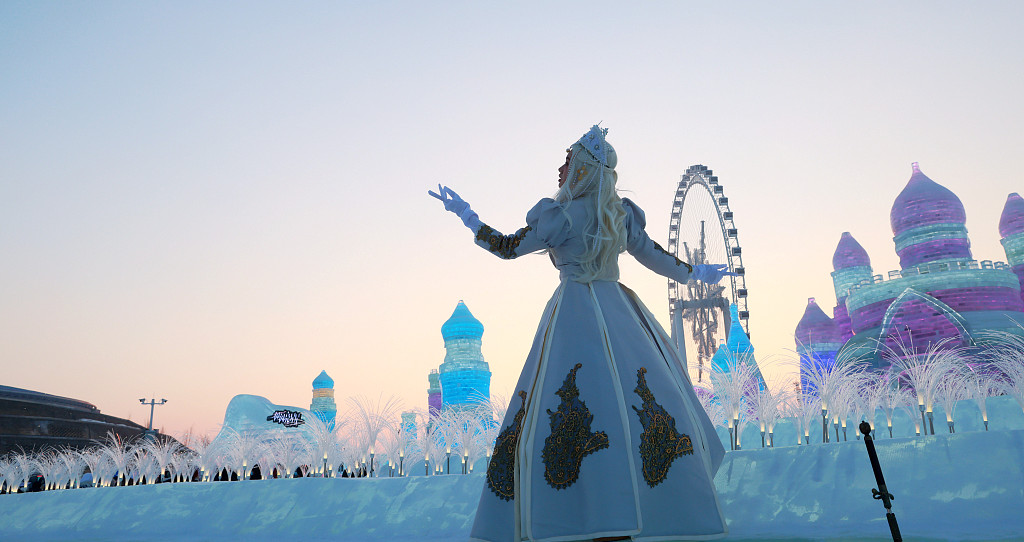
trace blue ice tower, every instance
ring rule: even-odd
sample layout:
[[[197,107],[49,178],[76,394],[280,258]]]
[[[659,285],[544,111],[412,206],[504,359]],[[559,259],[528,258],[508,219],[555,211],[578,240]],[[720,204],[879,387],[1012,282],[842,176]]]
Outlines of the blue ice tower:
[[[446,353],[444,361],[439,368],[443,409],[476,406],[489,400],[489,389],[491,374],[481,352],[481,340],[484,328],[481,322],[475,318],[461,299],[450,318],[442,325],[441,330],[445,345]]]
[[[310,410],[315,416],[325,423],[328,429],[333,431],[335,424],[337,409],[334,397],[334,382],[324,369],[314,380],[312,384],[313,390],[313,395]]]
[[[400,431],[413,436],[414,439],[417,433],[416,412],[414,411],[406,411],[401,413],[401,418]]]
[[[730,373],[731,367],[741,363],[748,364],[754,364],[756,377],[760,389],[766,389],[764,380],[756,363],[753,346],[740,323],[737,305],[731,303],[730,308],[731,322],[726,341],[721,342],[711,360],[712,370],[722,373]]]

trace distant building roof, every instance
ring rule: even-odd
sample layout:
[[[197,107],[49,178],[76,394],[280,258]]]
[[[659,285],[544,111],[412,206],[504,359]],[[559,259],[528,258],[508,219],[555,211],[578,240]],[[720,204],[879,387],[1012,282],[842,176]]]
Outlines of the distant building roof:
[[[30,390],[0,385],[0,398],[32,402],[46,404],[56,405],[79,410],[92,411],[98,412],[98,408],[94,405],[85,401],[43,393]]]

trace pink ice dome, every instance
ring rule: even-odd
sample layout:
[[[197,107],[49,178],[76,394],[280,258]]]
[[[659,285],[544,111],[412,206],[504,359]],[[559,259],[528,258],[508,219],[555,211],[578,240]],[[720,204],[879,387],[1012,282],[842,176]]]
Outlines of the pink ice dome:
[[[924,175],[915,161],[912,175],[906,186],[894,201],[890,215],[892,231],[896,235],[908,230],[927,225],[957,223],[964,224],[966,220],[965,210],[960,200],[953,192]]]
[[[834,320],[826,315],[813,298],[809,298],[805,313],[797,325],[795,333],[797,342],[806,346],[819,343],[841,343],[839,329]]]
[[[1008,197],[1001,215],[999,225],[999,233],[1002,238],[1024,231],[1024,199],[1018,193],[1011,193]]]
[[[870,266],[870,260],[866,251],[855,239],[849,232],[843,232],[840,240],[833,256],[832,264],[835,271],[852,267],[863,266]]]

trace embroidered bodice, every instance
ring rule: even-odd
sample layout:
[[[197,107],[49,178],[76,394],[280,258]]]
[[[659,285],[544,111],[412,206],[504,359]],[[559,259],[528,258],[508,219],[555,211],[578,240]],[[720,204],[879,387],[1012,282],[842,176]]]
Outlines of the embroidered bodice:
[[[563,205],[549,198],[541,199],[527,214],[526,226],[509,235],[505,235],[485,224],[480,226],[476,234],[476,243],[502,259],[511,259],[534,252],[547,249],[554,265],[559,271],[561,280],[572,279],[583,273],[579,262],[586,250],[586,243],[589,239],[584,230],[594,223],[592,203],[583,197]],[[672,278],[680,282],[686,282],[693,269],[690,265],[677,259],[652,240],[645,231],[646,222],[644,212],[631,200],[624,198],[621,203],[626,214],[624,224],[627,231],[626,250],[644,266],[661,275]]]

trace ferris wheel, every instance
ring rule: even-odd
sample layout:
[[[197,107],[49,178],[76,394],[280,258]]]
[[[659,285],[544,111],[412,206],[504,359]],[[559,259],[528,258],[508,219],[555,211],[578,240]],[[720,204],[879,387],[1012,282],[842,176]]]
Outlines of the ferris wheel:
[[[669,306],[672,337],[682,356],[691,368],[696,367],[697,382],[705,381],[711,359],[721,341],[725,341],[731,325],[730,305],[735,303],[740,324],[749,337],[747,293],[741,247],[738,240],[738,234],[724,189],[712,171],[703,165],[693,165],[683,174],[677,188],[672,207],[669,230],[668,251],[679,259],[692,264],[725,264],[737,275],[723,278],[718,284],[711,285],[692,280],[684,284],[668,279]],[[688,360],[688,355],[693,355],[696,359]]]

